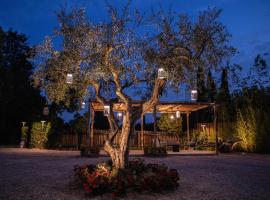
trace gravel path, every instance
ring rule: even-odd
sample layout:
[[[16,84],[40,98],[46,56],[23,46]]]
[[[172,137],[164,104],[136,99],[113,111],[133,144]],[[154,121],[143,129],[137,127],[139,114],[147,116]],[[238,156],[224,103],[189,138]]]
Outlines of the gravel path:
[[[236,200],[270,199],[270,155],[234,155],[204,156],[170,156],[166,158],[147,158],[147,162],[165,163],[170,167],[177,168],[180,175],[180,186],[178,190],[167,194],[143,194],[129,193],[125,199],[161,200],[187,200],[192,199],[199,200],[203,199],[207,200],[212,199],[225,200],[229,199]],[[78,152],[21,149],[9,148],[0,148],[0,199],[7,200],[19,199],[28,200],[36,199],[43,200],[65,199],[72,200],[87,199],[82,190],[76,188],[72,181],[73,173],[73,167],[75,164],[96,163],[108,159],[104,157],[92,159],[81,158]],[[111,199],[111,195],[108,194],[94,198],[100,200]]]

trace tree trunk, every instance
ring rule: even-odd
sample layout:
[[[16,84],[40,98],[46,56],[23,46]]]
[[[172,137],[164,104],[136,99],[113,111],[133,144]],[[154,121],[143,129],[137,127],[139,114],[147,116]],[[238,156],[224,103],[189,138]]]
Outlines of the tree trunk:
[[[112,160],[112,164],[115,169],[122,169],[128,167],[129,144],[130,136],[131,138],[132,129],[131,120],[132,122],[129,112],[126,112],[126,113],[123,119],[123,125],[120,137],[118,142],[116,143],[119,145],[113,146],[110,140],[107,140],[105,144],[104,149],[110,156]]]

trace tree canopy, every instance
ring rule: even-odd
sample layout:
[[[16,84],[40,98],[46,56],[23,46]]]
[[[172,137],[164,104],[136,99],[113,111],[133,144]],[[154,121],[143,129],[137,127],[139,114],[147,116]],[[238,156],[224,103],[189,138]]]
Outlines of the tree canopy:
[[[124,8],[120,10],[108,5],[109,18],[98,23],[89,20],[84,9],[60,10],[57,14],[59,25],[55,30],[55,34],[46,38],[43,44],[38,47],[37,68],[33,77],[36,85],[45,91],[50,101],[60,104],[70,109],[75,109],[89,92],[89,87],[93,88],[94,92],[93,96],[103,105],[110,104],[108,116],[110,127],[110,136],[106,143],[104,149],[110,154],[115,167],[124,167],[127,160],[129,139],[137,120],[156,105],[163,92],[170,88],[178,89],[181,83],[193,84],[199,67],[201,67],[203,73],[207,73],[209,69],[216,69],[234,53],[234,48],[228,45],[230,35],[223,24],[218,21],[221,11],[215,8],[206,10],[200,14],[197,21],[193,21],[186,15],[171,13],[167,14],[162,11],[155,12],[148,16],[144,16],[137,10],[131,10],[129,2]],[[119,144],[112,146],[111,142],[120,128],[114,115],[112,104],[117,101],[123,102],[125,107],[122,126],[120,134]],[[140,107],[132,107],[132,100],[144,98],[145,100]],[[57,38],[61,38],[61,47],[55,48],[53,41]],[[72,84],[66,83],[67,73],[74,78]],[[165,73],[162,77],[158,76],[158,71],[161,67]],[[134,92],[139,95],[135,97]]]

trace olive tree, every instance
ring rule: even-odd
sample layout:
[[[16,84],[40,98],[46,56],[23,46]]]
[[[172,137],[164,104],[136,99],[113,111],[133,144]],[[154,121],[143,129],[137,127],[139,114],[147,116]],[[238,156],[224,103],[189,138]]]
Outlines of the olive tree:
[[[189,83],[189,80],[195,80],[197,67],[210,68],[216,68],[233,52],[233,48],[227,45],[229,35],[226,29],[218,20],[221,10],[211,9],[201,13],[197,21],[193,22],[185,15],[166,14],[162,12],[157,12],[148,16],[140,14],[137,10],[132,11],[128,5],[120,10],[108,5],[108,19],[98,23],[92,21],[88,19],[84,9],[60,10],[57,14],[59,25],[52,36],[48,36],[38,48],[37,65],[33,78],[36,85],[46,92],[48,99],[71,110],[75,108],[89,91],[89,87],[93,89],[96,100],[103,105],[109,104],[110,111],[108,117],[110,128],[109,138],[104,145],[104,150],[109,154],[116,169],[128,167],[129,141],[135,124],[142,115],[152,109],[158,102],[161,95],[169,88],[178,88],[181,83]],[[117,102],[124,103],[124,112],[121,130],[114,113],[113,106]],[[140,106],[131,106],[134,99],[144,98]],[[66,80],[67,74],[73,74],[73,84],[67,84]],[[158,68],[162,68],[166,73],[165,77],[157,77]],[[117,145],[111,145],[116,133],[120,135]],[[62,45],[54,45],[52,41],[56,41]]]

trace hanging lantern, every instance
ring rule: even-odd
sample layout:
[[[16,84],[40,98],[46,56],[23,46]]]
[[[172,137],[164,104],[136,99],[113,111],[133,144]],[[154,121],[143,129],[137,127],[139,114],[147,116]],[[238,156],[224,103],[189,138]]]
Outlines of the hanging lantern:
[[[109,116],[110,112],[110,106],[108,105],[104,105],[104,116]]]
[[[181,114],[180,111],[176,111],[176,118],[181,118]]]
[[[121,120],[123,115],[121,112],[118,112],[117,115],[118,120]]]
[[[49,110],[48,106],[45,106],[43,110],[43,115],[45,116],[49,115]]]
[[[85,109],[86,105],[85,101],[84,103],[83,101],[81,104],[81,109]]]
[[[197,101],[198,98],[198,94],[197,90],[191,90],[191,101]]]
[[[66,81],[67,84],[72,84],[73,82],[73,74],[67,74]]]
[[[166,73],[164,69],[165,68],[159,68],[158,71],[158,79],[165,79],[166,77]]]
[[[175,117],[172,113],[172,115],[170,115],[170,119],[173,120],[175,119]]]

